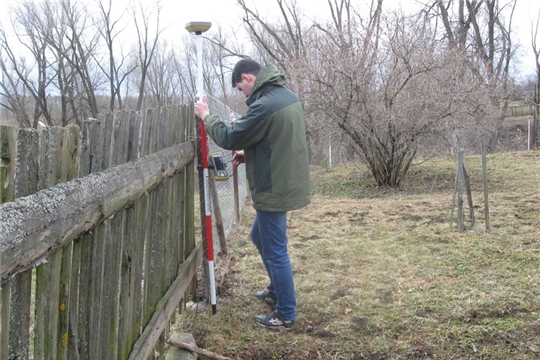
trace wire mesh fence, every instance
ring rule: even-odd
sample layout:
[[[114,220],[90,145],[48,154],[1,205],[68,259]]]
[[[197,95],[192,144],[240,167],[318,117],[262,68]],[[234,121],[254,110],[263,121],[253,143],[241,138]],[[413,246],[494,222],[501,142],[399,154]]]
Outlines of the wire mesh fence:
[[[227,235],[237,220],[236,210],[241,211],[245,204],[248,193],[248,188],[245,170],[245,165],[238,166],[236,170],[236,174],[233,173],[234,169],[232,165],[232,161],[233,151],[223,149],[214,143],[211,138],[208,138],[209,155],[214,152],[219,152],[223,154],[223,158],[227,168],[227,171],[230,176],[228,180],[222,181],[216,181],[218,197],[217,196],[225,233]],[[228,126],[239,117],[239,114],[234,113],[232,109],[215,98],[207,94],[209,106],[211,113],[220,117]],[[215,253],[222,251],[217,236],[213,236]],[[233,176],[237,177],[238,184],[236,193]],[[217,234],[217,229],[215,221],[213,221],[213,233]],[[237,196],[238,202],[238,209],[236,209],[235,200],[235,196]]]

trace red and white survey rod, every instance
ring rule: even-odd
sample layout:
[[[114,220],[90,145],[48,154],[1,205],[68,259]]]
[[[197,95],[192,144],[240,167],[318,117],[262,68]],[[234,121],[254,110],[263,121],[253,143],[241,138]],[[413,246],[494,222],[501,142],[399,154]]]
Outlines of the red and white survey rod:
[[[203,119],[196,119],[199,123],[198,132],[200,147],[200,154],[199,165],[202,166],[203,178],[203,188],[204,198],[204,202],[201,203],[201,207],[204,207],[204,229],[202,229],[203,239],[206,237],[206,246],[207,252],[210,299],[213,314],[216,314],[216,292],[215,281],[214,258],[211,211],[209,191],[209,176],[208,155],[207,136],[204,125]],[[204,95],[203,88],[202,59],[202,54],[201,37],[202,33],[207,31],[211,26],[211,22],[190,22],[184,27],[191,33],[195,33],[197,40],[197,92],[198,101],[202,101]]]
[[[199,119],[199,132],[201,147],[201,156],[204,182],[203,186],[204,198],[205,222],[206,235],[207,251],[208,269],[210,293],[210,302],[212,306],[212,311],[214,315],[216,312],[216,296],[215,281],[214,258],[212,227],[211,208],[209,192],[209,175],[208,156],[207,137],[203,120]]]

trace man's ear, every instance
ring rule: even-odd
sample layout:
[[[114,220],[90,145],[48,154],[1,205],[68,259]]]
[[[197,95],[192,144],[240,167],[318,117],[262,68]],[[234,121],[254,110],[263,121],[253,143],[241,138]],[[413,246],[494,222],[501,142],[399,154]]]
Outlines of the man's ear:
[[[251,74],[243,73],[241,75],[242,80],[243,80],[249,83],[249,82],[253,82],[255,77]]]

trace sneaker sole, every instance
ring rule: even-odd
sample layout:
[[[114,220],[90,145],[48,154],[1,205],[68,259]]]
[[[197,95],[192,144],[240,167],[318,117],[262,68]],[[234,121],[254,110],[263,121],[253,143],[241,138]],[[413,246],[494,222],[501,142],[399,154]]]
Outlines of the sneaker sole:
[[[259,322],[257,322],[258,325],[266,329],[276,331],[289,331],[293,328],[292,327],[280,326],[267,326]]]

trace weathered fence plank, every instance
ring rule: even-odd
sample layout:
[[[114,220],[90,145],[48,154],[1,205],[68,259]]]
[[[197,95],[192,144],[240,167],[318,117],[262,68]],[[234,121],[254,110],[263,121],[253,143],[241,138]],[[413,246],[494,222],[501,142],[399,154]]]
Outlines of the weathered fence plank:
[[[101,166],[99,170],[100,171],[108,169],[111,167],[112,159],[112,151],[113,145],[112,141],[113,135],[113,114],[107,114],[103,116],[99,116],[101,129],[100,134],[103,138],[102,145],[103,143],[103,147],[101,159]]]
[[[139,212],[146,212],[146,195],[133,206],[124,211],[123,235],[122,237],[123,241],[121,257],[119,302],[118,315],[118,332],[117,339],[118,344],[115,358],[122,359],[126,359],[129,355],[132,345],[136,340],[140,332],[140,321],[137,319],[140,312],[142,277],[141,269],[143,264],[142,259],[144,248],[144,229],[143,224],[138,223]],[[128,161],[137,158],[139,150],[138,145],[139,141],[133,141],[134,138],[139,140],[139,132],[142,116],[138,113],[131,112],[128,118],[124,118],[124,121],[128,122],[129,128],[129,134],[127,147]]]
[[[99,345],[102,351],[98,358],[103,359],[114,359],[117,352],[117,344],[116,331],[118,319],[118,300],[119,295],[118,290],[120,277],[121,253],[123,250],[122,238],[123,224],[124,217],[122,212],[109,219],[109,226],[105,227],[108,231],[105,233],[104,244],[104,271],[101,283],[102,284],[101,307],[101,318],[100,327],[96,329],[99,334]]]
[[[58,339],[57,323],[59,314],[58,313],[59,285],[61,266],[61,251],[49,257],[46,263],[39,266],[36,270],[36,309],[34,345],[34,350],[36,354],[35,359],[49,359],[56,358]]]
[[[36,314],[34,330],[34,348],[37,359],[44,359],[57,358],[57,353],[59,349],[59,305],[62,258],[63,249],[48,257],[47,262],[36,268]],[[43,129],[39,138],[39,172],[39,189],[47,189],[61,181],[62,150],[64,135],[64,128],[58,127]]]
[[[165,184],[162,184],[152,192],[149,197],[149,231],[146,242],[147,246],[146,257],[145,286],[145,306],[143,310],[143,327],[146,327],[152,316],[156,305],[165,292],[164,286],[165,280],[163,275],[164,271],[164,256],[165,246],[164,242],[159,240],[164,238],[164,229],[167,215],[164,207],[167,199],[165,192],[166,188]],[[162,134],[168,131],[162,117],[162,113],[158,109],[154,109],[150,117],[155,125],[153,129],[153,135],[150,141],[150,150],[157,151],[164,147]]]
[[[0,358],[9,358],[9,330],[10,307],[9,308],[11,294],[10,287],[10,283],[8,282],[0,288],[0,354]]]
[[[77,335],[73,331],[73,335],[78,337],[69,340],[69,347],[74,350],[73,354],[77,354],[82,359],[88,359],[89,334],[88,331],[89,327],[90,299],[91,284],[99,279],[92,279],[92,264],[94,264],[93,249],[95,243],[93,233],[89,233],[76,240],[74,244],[74,256],[80,254],[79,261],[79,286],[77,294],[77,314],[71,314],[76,321]],[[77,269],[73,267],[74,273]],[[78,274],[72,274],[76,276]]]
[[[126,111],[122,111],[114,114],[112,121],[113,133],[111,153],[111,167],[128,162],[128,157],[129,153],[128,149],[129,145],[128,137],[130,133],[129,130],[129,117],[131,112]]]
[[[67,310],[67,354],[70,354],[70,360],[80,360],[78,344],[81,332],[78,324],[79,314],[81,310],[79,307],[79,295],[80,283],[82,275],[80,272],[81,268],[81,261],[82,243],[80,238],[73,242],[72,254],[71,273],[71,285],[69,291],[69,298]]]
[[[15,160],[17,149],[17,136],[18,132],[16,128],[11,126],[0,125],[0,204],[12,201],[14,198],[14,179],[16,162]]]
[[[94,239],[92,249],[93,250],[92,257],[90,287],[87,297],[89,297],[88,308],[89,306],[87,331],[88,347],[87,359],[97,359],[101,358],[100,339],[101,317],[102,315],[101,308],[107,304],[102,301],[103,297],[102,290],[102,282],[104,271],[104,259],[105,239],[110,223],[105,222],[93,230],[93,236]]]
[[[9,331],[10,343],[10,357],[17,356],[22,359],[28,359],[29,355],[30,334],[31,296],[32,272],[26,272],[17,276],[11,280],[11,302]],[[39,145],[39,136],[38,132],[32,129],[19,130],[17,144],[16,169],[15,179],[16,178],[14,197],[19,198],[34,193],[39,188],[38,181],[39,163],[37,157],[33,156],[38,153]]]
[[[58,334],[60,341],[56,357],[57,360],[72,359],[71,354],[68,350],[69,339],[72,335],[70,332],[70,317],[73,309],[76,315],[76,302],[72,308],[71,295],[72,297],[72,287],[77,287],[78,279],[78,273],[74,274],[72,268],[74,263],[73,258],[73,242],[71,242],[62,249],[59,297],[58,308],[60,312],[58,330]],[[76,126],[68,126],[65,130],[61,150],[59,175],[60,181],[66,181],[77,177],[78,173],[78,162],[80,151],[80,129]],[[75,265],[79,265],[76,261]]]
[[[0,204],[14,200],[14,180],[16,168],[17,138],[18,131],[15,127],[0,125]],[[9,329],[10,313],[11,283],[7,282],[0,287],[0,358],[9,358]]]
[[[186,241],[183,241],[184,247],[182,250],[182,254],[181,259],[183,260],[189,255],[189,250],[195,248],[196,244],[195,233],[195,227],[186,225],[195,223],[195,207],[184,207],[187,211],[184,217],[185,223],[183,228],[187,230],[184,236]],[[184,132],[186,140],[195,138],[194,132],[195,126],[195,117],[191,115],[193,112],[193,104],[191,104],[182,107],[182,117],[186,120]],[[195,195],[195,166],[187,168],[185,190],[185,195],[184,199],[193,199]],[[195,289],[193,289],[194,293]]]
[[[90,297],[93,281],[99,281],[92,277],[92,270],[95,265],[93,257],[94,249],[94,237],[92,232],[82,236],[74,241],[72,272],[72,277],[77,279],[77,284],[73,284],[71,300],[70,327],[72,327],[68,341],[68,348],[73,359],[88,359],[89,351],[89,322],[91,301]],[[96,119],[90,119],[83,122],[81,132],[81,146],[79,160],[78,177],[84,177],[92,173],[97,162],[97,152],[102,150],[102,142],[100,134],[100,122]]]
[[[140,156],[145,156],[155,152],[153,147],[154,145],[154,135],[155,129],[158,125],[155,116],[155,109],[147,109],[145,116],[145,121],[143,122],[141,138],[140,152]]]
[[[129,161],[139,158],[139,143],[141,127],[141,124],[143,120],[143,113],[139,112],[130,112],[129,121],[129,136],[128,157],[128,161]],[[177,142],[172,145],[180,144]]]
[[[143,305],[141,299],[144,299],[143,289],[141,285],[144,277],[141,269],[144,269],[144,259],[146,232],[147,225],[143,222],[139,221],[141,219],[146,219],[148,216],[148,196],[146,195],[142,201],[137,202],[137,221],[135,225],[137,228],[137,242],[134,249],[134,257],[133,268],[138,270],[132,275],[132,284],[135,303],[133,309],[133,316],[135,320],[130,330],[130,336],[131,344],[135,343],[143,329],[142,323]]]
[[[98,119],[90,119],[83,122],[81,130],[81,145],[79,161],[78,177],[83,177],[99,170],[94,169],[97,159],[97,155],[96,153],[100,147],[101,143],[99,135],[99,129],[100,127]]]
[[[166,293],[158,303],[152,318],[139,339],[135,344],[128,360],[146,360],[153,351],[153,344],[157,341],[163,330],[168,324],[169,319],[176,308],[190,285],[190,280],[195,274],[202,261],[203,254],[201,244],[198,245],[192,252],[182,265],[174,282]]]
[[[0,231],[5,239],[0,245],[1,256],[0,267],[0,276],[4,281],[10,276],[27,269],[50,252],[62,247],[82,233],[91,229],[103,218],[107,218],[130,203],[141,197],[148,190],[162,183],[165,179],[183,168],[192,161],[195,153],[195,146],[193,142],[187,142],[98,174],[92,174],[84,178],[60,184],[51,189],[43,190],[33,195],[0,206]],[[49,213],[49,217],[44,220],[43,213]]]
[[[151,272],[151,268],[154,267],[152,254],[154,243],[153,241],[152,226],[151,222],[155,219],[155,192],[148,194],[147,203],[147,207],[146,218],[140,220],[149,224],[145,230],[144,257],[143,261],[144,285],[142,294],[143,298],[141,311],[141,325],[143,329],[146,327],[151,317],[151,310],[150,305],[152,297],[151,286],[153,281]],[[155,117],[155,109],[148,109],[146,113],[143,131],[143,135],[141,149],[142,154],[149,154],[154,152],[155,141],[156,135],[154,134],[158,129],[157,121]]]
[[[135,206],[126,210],[124,228],[124,236],[125,240],[122,255],[122,266],[120,292],[120,299],[118,335],[118,352],[116,358],[121,359],[128,358],[132,345],[136,340],[139,333],[140,324],[137,320],[137,312],[140,307],[138,305],[140,298],[140,291],[142,284],[142,278],[141,274],[143,250],[141,244],[144,244],[144,237],[140,237],[139,230],[142,226],[136,222],[139,215],[139,211],[145,211],[143,206],[139,206],[140,200]]]
[[[100,317],[99,328],[95,329],[99,336],[98,343],[101,349],[100,358],[114,358],[117,353],[117,335],[119,300],[119,296],[118,287],[120,286],[121,266],[121,254],[123,250],[123,240],[124,212],[120,212],[105,220],[108,224],[105,228],[106,230],[103,241],[104,249],[103,275],[101,283],[101,295],[100,300],[102,304]],[[112,131],[109,166],[112,167],[127,162],[128,156],[129,112],[119,112],[108,117]]]

